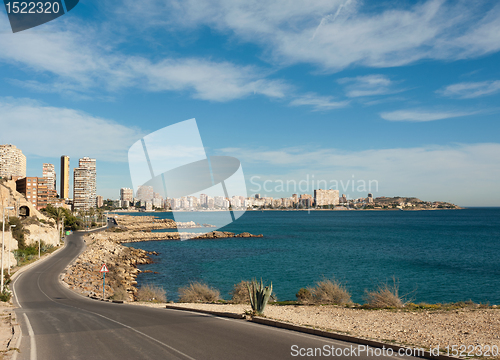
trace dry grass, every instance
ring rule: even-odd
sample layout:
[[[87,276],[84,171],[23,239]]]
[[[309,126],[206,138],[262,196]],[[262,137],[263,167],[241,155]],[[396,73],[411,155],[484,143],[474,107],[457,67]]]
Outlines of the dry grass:
[[[244,280],[243,280],[239,283],[234,285],[234,287],[232,291],[231,290],[232,299],[231,297],[231,302],[235,304],[249,304],[250,300],[248,288],[249,282]]]
[[[401,308],[405,306],[405,302],[399,294],[399,283],[396,278],[393,278],[393,284],[389,285],[387,282],[382,284],[378,286],[377,290],[370,292],[366,291],[366,306],[370,308]]]
[[[219,290],[210,287],[206,284],[201,282],[191,282],[189,285],[178,289],[179,295],[179,302],[192,303],[196,303],[203,302],[201,303],[215,302],[219,300],[220,294]]]
[[[138,289],[137,296],[137,301],[154,302],[166,302],[167,299],[165,290],[161,287],[147,284],[142,286]]]
[[[130,297],[128,293],[123,287],[119,287],[119,288],[115,290],[113,295],[112,298],[114,300],[122,301],[126,301],[130,300]]]
[[[352,303],[351,296],[344,285],[335,279],[333,280],[325,279],[316,283],[316,287],[304,289],[300,289],[296,296],[299,302],[303,304],[327,304],[346,305]]]

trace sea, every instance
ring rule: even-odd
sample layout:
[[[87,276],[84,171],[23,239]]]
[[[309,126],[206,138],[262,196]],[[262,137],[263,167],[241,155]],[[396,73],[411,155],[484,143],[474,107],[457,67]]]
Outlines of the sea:
[[[261,279],[268,284],[272,283],[274,291],[280,301],[294,300],[299,288],[309,287],[324,279],[335,279],[343,283],[350,293],[354,302],[362,304],[368,292],[386,283],[392,285],[395,279],[399,286],[399,293],[411,302],[444,303],[472,300],[477,303],[500,304],[500,208],[468,208],[461,210],[398,211],[248,211],[235,221],[219,230],[240,233],[264,234],[263,238],[234,238],[207,240],[137,242],[125,245],[159,253],[153,257],[154,263],[140,266],[140,270],[150,270],[157,273],[140,273],[137,279],[139,285],[152,284],[162,286],[166,291],[168,301],[178,299],[178,289],[194,281],[202,281],[219,290],[222,298],[229,299],[234,285],[242,280]],[[153,213],[157,218],[173,218],[170,212]],[[203,212],[207,224],[217,213]],[[128,213],[137,216],[151,215],[152,213]]]

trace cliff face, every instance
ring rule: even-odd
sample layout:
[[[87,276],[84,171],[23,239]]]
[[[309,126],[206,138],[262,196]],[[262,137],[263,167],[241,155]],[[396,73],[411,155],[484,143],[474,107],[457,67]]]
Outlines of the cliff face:
[[[44,243],[56,246],[59,244],[59,233],[57,229],[49,225],[42,224],[36,224],[26,225],[25,227],[29,232],[25,236],[26,245],[30,245],[34,243],[38,243],[39,240],[43,241]]]

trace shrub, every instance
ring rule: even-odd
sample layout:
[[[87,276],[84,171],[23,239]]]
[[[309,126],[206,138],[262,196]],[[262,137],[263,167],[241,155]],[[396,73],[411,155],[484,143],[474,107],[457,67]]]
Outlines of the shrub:
[[[0,301],[4,302],[8,302],[11,299],[12,295],[11,291],[7,290],[9,289],[4,288],[2,292],[0,294]]]
[[[250,303],[250,299],[248,289],[249,282],[244,280],[243,280],[239,283],[234,285],[234,287],[231,293],[232,297],[231,302],[237,304],[248,304]]]
[[[251,305],[253,312],[258,315],[263,315],[265,308],[272,293],[272,283],[268,286],[264,287],[262,279],[259,284],[256,279],[253,279],[247,286],[249,293]]]
[[[317,282],[317,286],[310,290],[315,304],[332,304],[343,305],[352,303],[350,294],[344,286],[339,281],[335,280],[331,280],[325,279],[325,280]]]
[[[403,299],[399,294],[399,283],[393,276],[393,284],[390,286],[387,282],[382,284],[378,286],[377,290],[370,292],[366,291],[366,305],[371,308],[399,308],[404,307],[405,303]]]
[[[156,302],[166,302],[166,294],[165,290],[161,287],[153,285],[147,284],[140,287],[137,293],[137,301]]]
[[[301,288],[296,295],[297,299],[298,302],[302,304],[309,304],[313,302],[312,295],[310,290],[306,288]]]
[[[128,293],[123,287],[120,287],[115,290],[114,289],[114,294],[111,296],[112,300],[128,301],[130,298],[130,297]]]
[[[206,284],[201,282],[191,282],[188,286],[179,288],[178,291],[180,295],[179,302],[187,302],[185,303],[193,302],[216,302],[219,298],[220,294],[219,290],[210,287]]]

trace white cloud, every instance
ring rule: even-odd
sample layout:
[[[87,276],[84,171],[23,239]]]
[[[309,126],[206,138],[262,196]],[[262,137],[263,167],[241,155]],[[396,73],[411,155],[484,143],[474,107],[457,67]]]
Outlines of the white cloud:
[[[246,0],[148,0],[147,13],[143,11],[139,21],[185,28],[207,25],[224,32],[231,32],[241,39],[261,44],[272,54],[274,59],[282,63],[314,63],[327,70],[337,71],[353,65],[376,67],[401,66],[423,59],[443,59],[452,60],[477,57],[500,50],[498,35],[500,31],[500,5],[494,2],[487,5],[477,2],[446,2],[442,0],[429,0],[412,5],[390,3],[383,9],[370,9],[359,1],[329,0],[310,1],[304,0],[276,0],[272,1]],[[142,4],[129,0],[124,3],[135,9]]]
[[[471,82],[464,82],[450,85],[441,90],[436,91],[444,96],[460,98],[463,99],[475,98],[494,94],[500,91],[500,79],[495,81]]]
[[[264,180],[271,180],[270,187],[280,186],[278,180],[288,182],[290,187],[302,180],[309,179],[310,193],[313,179],[316,185],[323,179],[328,185],[337,183],[340,191],[353,197],[366,196],[366,192],[340,187],[347,185],[347,181],[355,181],[356,187],[360,181],[373,181],[372,190],[375,196],[416,196],[424,200],[437,200],[450,201],[467,206],[498,206],[500,199],[497,189],[500,175],[500,143],[481,143],[477,144],[460,144],[445,146],[432,146],[408,148],[397,148],[351,151],[332,149],[288,148],[275,150],[263,149],[220,149],[221,154],[230,154],[241,160],[248,182],[253,175],[261,176],[253,181],[262,185]],[[266,195],[279,197],[290,196],[295,190],[289,187],[290,193],[270,192]],[[265,191],[255,191],[255,185],[249,182],[249,193]],[[249,171],[256,166],[258,173]],[[318,186],[324,186],[324,182]]]
[[[386,76],[378,74],[372,74],[374,75],[360,76],[353,78],[342,78],[337,81],[341,84],[346,84],[346,95],[349,97],[363,97],[370,96],[391,94],[403,91],[404,90],[397,90],[393,88],[394,82],[392,81]]]
[[[125,126],[108,119],[99,118],[78,110],[63,108],[51,107],[29,99],[0,98],[0,121],[2,128],[0,135],[0,143],[10,143],[17,146],[28,156],[40,156],[57,158],[64,154],[74,157],[90,156],[105,161],[126,161],[128,148],[136,141],[142,137],[141,130]]]
[[[473,115],[480,113],[477,111],[438,111],[415,109],[410,109],[406,110],[399,110],[388,112],[384,112],[379,115],[384,119],[390,121],[424,122],[439,120]]]
[[[137,87],[149,91],[186,91],[196,98],[214,101],[227,101],[257,94],[273,98],[282,98],[288,87],[283,81],[266,79],[268,72],[254,67],[237,65],[232,63],[200,58],[176,58],[166,57],[155,61],[139,56],[126,55],[115,48],[119,40],[86,26],[71,25],[66,22],[59,22],[55,24],[45,24],[46,31],[27,30],[13,35],[7,31],[8,24],[5,16],[0,16],[0,62],[13,64],[26,70],[51,76],[47,82],[41,82],[34,80],[24,81],[10,79],[15,83],[33,90],[45,92],[57,92],[68,95],[91,96],[102,90],[110,92],[133,87]]]
[[[263,75],[257,70],[250,66],[240,67],[228,62],[216,63],[198,59],[169,59],[153,64],[144,59],[131,59],[126,63],[132,72],[146,79],[144,87],[151,91],[176,90],[192,90],[196,98],[207,100],[226,101],[247,96],[251,94],[261,94],[269,97],[278,98],[283,98],[288,87],[284,82],[276,80],[265,80]]]
[[[326,110],[330,110],[347,106],[349,103],[349,101],[334,101],[334,98],[330,96],[322,96],[315,94],[309,93],[311,94],[306,94],[297,98],[290,102],[290,106],[311,106],[317,111]]]

